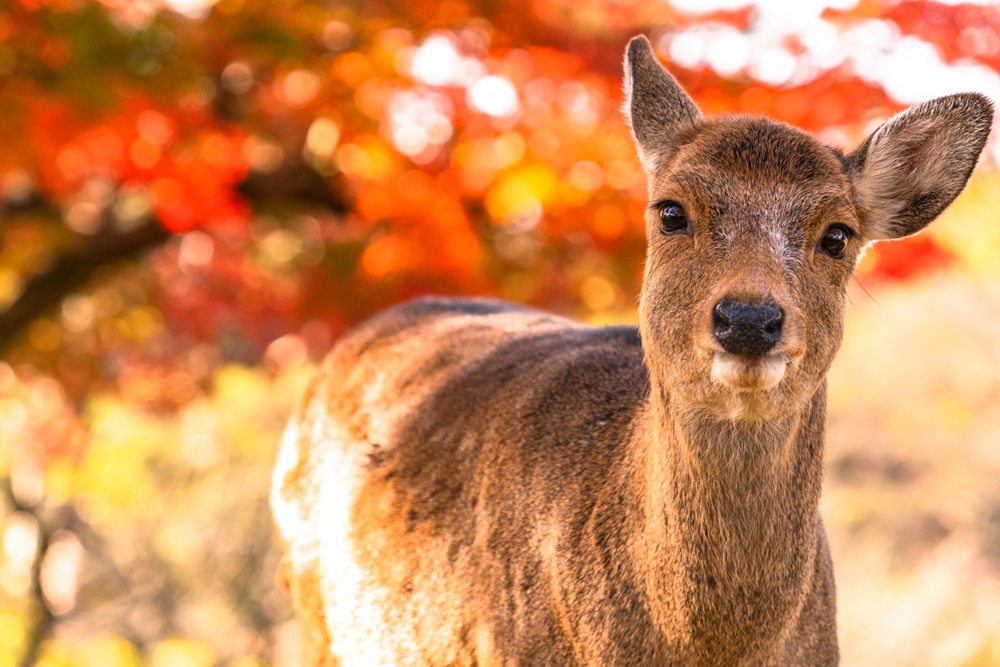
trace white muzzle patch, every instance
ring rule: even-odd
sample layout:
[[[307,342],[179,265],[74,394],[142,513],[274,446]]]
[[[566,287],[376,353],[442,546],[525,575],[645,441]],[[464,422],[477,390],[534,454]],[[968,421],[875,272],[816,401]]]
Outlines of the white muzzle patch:
[[[714,381],[736,391],[766,391],[775,387],[784,377],[788,363],[786,355],[779,353],[757,358],[736,355],[726,352],[719,352],[714,355],[712,366],[712,377]]]

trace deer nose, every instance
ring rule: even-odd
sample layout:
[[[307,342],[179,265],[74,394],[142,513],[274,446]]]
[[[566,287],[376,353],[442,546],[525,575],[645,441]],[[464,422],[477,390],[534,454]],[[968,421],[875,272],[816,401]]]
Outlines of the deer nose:
[[[725,351],[735,354],[760,356],[768,353],[781,338],[784,315],[781,308],[773,304],[749,304],[734,299],[724,298],[717,303],[713,309],[713,332],[716,339]]]

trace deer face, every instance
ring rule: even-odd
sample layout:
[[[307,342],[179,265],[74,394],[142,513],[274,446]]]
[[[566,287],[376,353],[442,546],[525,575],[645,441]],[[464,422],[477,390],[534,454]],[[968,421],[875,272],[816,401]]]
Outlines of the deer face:
[[[866,243],[915,234],[935,218],[962,190],[986,141],[992,121],[992,105],[976,93],[948,96],[914,107],[886,123],[847,157],[787,125],[749,116],[704,120],[694,103],[658,63],[644,37],[630,42],[625,66],[626,112],[649,183],[650,203],[646,213],[648,256],[639,313],[643,345],[652,374],[676,404],[712,412],[723,418],[757,421],[782,417],[796,411],[816,392],[841,342],[847,281]]]
[[[850,181],[839,155],[793,128],[758,118],[732,118],[702,123],[695,130],[677,140],[650,180],[650,204],[646,213],[648,259],[641,304],[644,344],[676,397],[733,418],[769,418],[790,412],[812,395],[840,344],[846,284],[863,244]]]

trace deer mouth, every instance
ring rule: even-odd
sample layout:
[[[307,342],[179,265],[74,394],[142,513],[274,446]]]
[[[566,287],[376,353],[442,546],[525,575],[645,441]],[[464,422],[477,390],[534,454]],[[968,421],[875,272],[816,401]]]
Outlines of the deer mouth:
[[[758,391],[767,391],[778,385],[784,377],[788,364],[788,357],[783,352],[757,356],[741,355],[720,351],[713,355],[711,375],[716,382],[737,392]]]

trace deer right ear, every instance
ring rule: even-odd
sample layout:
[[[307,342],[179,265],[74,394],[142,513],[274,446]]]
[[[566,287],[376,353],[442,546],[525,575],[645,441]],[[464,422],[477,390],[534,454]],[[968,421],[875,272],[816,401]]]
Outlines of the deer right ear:
[[[962,191],[989,136],[993,114],[993,106],[989,99],[977,93],[963,93],[940,98],[912,107],[889,120],[871,135],[864,143],[845,158],[845,166],[855,185],[855,197],[861,218],[864,236],[869,240],[893,239],[915,234],[936,218]]]
[[[694,102],[657,60],[648,39],[640,35],[632,39],[627,46],[624,70],[624,85],[626,96],[624,110],[637,145],[640,160],[647,171],[654,172],[661,158],[673,149],[676,136],[683,129],[696,127],[702,115]]]

